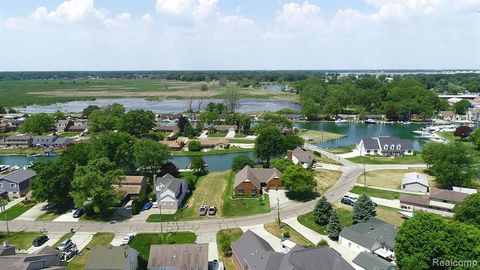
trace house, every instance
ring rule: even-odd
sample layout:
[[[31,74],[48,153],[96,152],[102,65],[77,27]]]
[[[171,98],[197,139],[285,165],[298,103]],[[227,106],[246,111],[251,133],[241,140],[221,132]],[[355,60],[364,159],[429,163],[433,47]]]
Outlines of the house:
[[[57,120],[55,123],[57,133],[62,133],[67,131],[74,123],[72,120]]]
[[[226,133],[231,131],[235,131],[236,127],[235,125],[214,125],[209,129],[212,131],[224,132]]]
[[[61,261],[61,251],[60,251],[49,246],[45,246],[37,252],[33,254],[15,254],[15,247],[5,246],[1,249],[8,252],[1,252],[0,259],[0,269],[17,270],[23,269],[28,270],[52,269],[59,270],[66,269],[66,264]]]
[[[456,114],[452,111],[439,111],[438,115],[440,119],[447,121],[454,121],[456,118]]]
[[[312,168],[315,164],[316,163],[315,159],[315,155],[313,154],[309,151],[299,146],[293,150],[288,150],[287,153],[287,158],[295,164],[300,164],[303,168],[308,169]]]
[[[138,267],[138,257],[139,253],[134,249],[129,247],[128,245],[124,246],[113,246],[104,246],[96,247],[90,250],[90,254],[88,258],[88,261],[84,269],[87,270],[136,270]]]
[[[239,239],[231,245],[232,251],[232,260],[237,270],[251,270],[249,269],[261,270],[351,270],[355,269],[345,261],[339,253],[331,248],[327,247],[306,248],[296,244],[291,250],[286,253],[281,253],[275,252],[269,243],[248,229]]]
[[[175,133],[179,131],[179,128],[175,125],[157,125],[156,127],[155,125],[155,130],[161,132],[175,132]]]
[[[175,211],[181,206],[183,201],[185,197],[189,192],[187,183],[184,179],[176,178],[169,174],[167,174],[162,177],[157,177],[155,174],[154,179],[155,189],[157,196],[158,207],[162,209]]]
[[[385,260],[377,255],[367,252],[362,252],[356,256],[352,262],[361,269],[368,270],[396,270],[397,268],[395,265]]]
[[[227,149],[230,147],[230,143],[227,139],[223,138],[206,138],[208,139],[203,139],[199,140],[201,145],[201,148],[205,150],[212,149]]]
[[[429,192],[429,184],[427,176],[425,174],[421,174],[416,172],[405,173],[402,182],[402,190],[427,193]]]
[[[130,199],[128,200],[138,199],[142,190],[146,188],[147,182],[144,176],[122,176],[118,185],[114,185],[114,188],[120,193],[125,195],[125,198]]]
[[[18,136],[13,136],[5,138],[2,139],[4,140],[0,140],[0,146],[6,147],[25,148],[31,147],[33,141],[32,136],[28,135],[20,135]]]
[[[25,196],[28,192],[30,188],[30,182],[36,175],[35,171],[28,169],[22,168],[5,175],[0,175],[0,189],[7,191],[10,196],[14,197]]]
[[[266,188],[267,190],[272,188],[277,189],[282,187],[281,173],[278,169],[274,168],[252,168],[247,165],[235,175],[234,182],[234,190],[236,195],[241,196],[255,196],[262,193],[262,188]]]
[[[32,142],[33,146],[40,147],[48,147],[52,146],[53,142],[59,137],[56,135],[51,135],[47,136],[32,136]]]
[[[150,246],[150,250],[147,269],[152,270],[168,270],[172,269],[185,270],[208,270],[208,244],[204,243],[205,244],[175,244],[153,245]]]
[[[67,131],[72,132],[82,132],[86,130],[88,130],[89,121],[86,119],[75,119],[74,118],[73,123],[67,130]]]
[[[170,150],[175,151],[181,151],[185,145],[185,140],[183,140],[179,138],[178,138],[174,140],[165,140],[160,143],[167,145],[170,149]]]
[[[338,240],[341,245],[352,250],[353,251],[359,253],[364,251],[376,254],[381,257],[388,260],[393,260],[394,253],[394,247],[395,237],[398,231],[397,227],[394,226],[374,218],[370,218],[367,222],[359,223],[353,225],[342,229]]]
[[[400,139],[395,137],[385,136],[379,137],[367,137],[360,140],[356,145],[357,150],[359,151],[361,156],[369,155],[394,156],[413,155],[414,151],[413,145],[412,141],[408,140]]]
[[[53,142],[51,146],[55,148],[65,148],[73,144],[74,140],[70,138],[65,138],[59,137],[54,141]]]

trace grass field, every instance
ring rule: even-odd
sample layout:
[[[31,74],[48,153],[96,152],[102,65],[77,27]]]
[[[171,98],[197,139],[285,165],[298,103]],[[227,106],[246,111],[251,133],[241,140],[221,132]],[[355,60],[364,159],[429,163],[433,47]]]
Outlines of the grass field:
[[[423,169],[409,169],[407,170],[382,170],[368,171],[366,174],[366,182],[367,186],[372,186],[388,188],[396,189],[400,189],[403,177],[405,173],[414,172],[422,173],[426,175],[430,186],[436,186],[435,177],[427,174],[423,172]],[[364,178],[363,173],[357,180],[358,183],[364,184]]]
[[[320,225],[316,223],[313,216],[313,212],[309,212],[309,213],[302,215],[298,216],[297,219],[301,224],[323,235],[327,235],[326,227],[328,226],[324,225]],[[347,227],[351,225],[352,224],[351,215],[351,210],[342,208],[343,207],[335,207],[340,220],[340,223],[342,227]]]
[[[223,262],[224,264],[225,269],[230,270],[234,270],[235,268],[233,264],[231,256],[231,252],[226,252],[226,255],[222,250],[222,246],[229,246],[236,241],[243,235],[243,231],[241,229],[237,228],[232,228],[234,229],[226,229],[218,231],[216,235],[216,239],[219,258],[219,260]]]
[[[269,232],[277,237],[283,240],[285,232],[286,234],[287,232],[289,236],[289,240],[290,240],[295,243],[304,246],[314,246],[314,243],[311,242],[296,231],[288,225],[284,223],[280,223],[280,227],[278,223],[279,222],[273,222],[265,224],[264,223],[264,228]]]
[[[6,232],[0,232],[0,242],[6,241],[11,245],[15,246],[18,248],[25,250],[31,247],[34,239],[42,235],[43,235],[43,233],[37,232],[12,232],[8,235],[8,237]]]
[[[398,199],[401,193],[397,192],[380,190],[376,189],[369,188],[365,188],[360,186],[356,186],[350,191],[353,193],[361,195],[362,194],[366,194],[371,197],[383,198],[384,199],[393,200]]]
[[[211,138],[222,138],[226,136],[228,134],[225,132],[211,132],[213,133],[208,133],[208,137]]]
[[[406,156],[394,157],[368,156],[359,156],[351,158],[346,158],[350,161],[361,164],[365,163],[366,164],[423,164],[424,162],[420,154],[417,153],[416,155]]]
[[[0,151],[0,155],[32,155],[41,154],[43,151],[43,149],[39,148],[1,148]]]
[[[317,182],[317,192],[321,194],[324,194],[340,177],[342,173],[339,171],[335,171],[329,170],[322,169],[318,170],[315,170],[315,175]]]
[[[164,233],[162,239],[162,234],[158,233],[140,233],[136,235],[132,240],[129,245],[140,253],[139,256],[139,269],[146,269],[148,261],[150,249],[150,246],[156,244],[178,244],[195,243],[196,239],[196,235],[191,232],[176,232],[172,233]]]
[[[90,253],[93,248],[101,246],[106,246],[110,244],[114,237],[114,233],[106,233],[101,232],[94,234],[92,239],[87,245],[81,252],[84,255],[80,256],[76,256],[72,261],[68,263],[67,268],[69,270],[79,270],[84,269],[86,264],[87,264]]]
[[[35,206],[35,203],[24,204],[21,202],[17,204],[6,210],[5,213],[0,214],[0,219],[4,219],[4,215],[6,214],[7,218],[7,220],[12,220],[16,218],[24,213],[30,209],[34,206]]]
[[[337,139],[345,136],[346,135],[331,132],[312,130],[306,130],[308,131],[303,131],[298,133],[298,136],[304,138],[306,142],[314,143],[327,141]]]
[[[238,90],[240,98],[249,99],[271,99],[297,101],[299,96],[292,93],[281,91],[273,91],[261,89],[245,88],[240,88],[234,83],[220,87],[217,82],[212,82],[208,83],[208,91],[201,91],[199,87],[206,82],[192,82],[138,79],[134,80],[122,79],[102,79],[100,80],[12,80],[0,81],[0,104],[7,107],[12,106],[21,106],[33,104],[37,104],[41,105],[59,102],[66,102],[76,100],[89,100],[97,98],[119,98],[138,97],[152,99],[163,99],[167,98],[184,99],[191,96],[206,98],[214,98],[221,99],[225,97],[227,90],[233,88]]]
[[[401,226],[405,220],[400,213],[398,209],[391,208],[383,206],[377,206],[376,210],[377,218],[395,226]]]
[[[248,144],[252,144],[256,141],[249,139],[240,139],[234,138],[236,139],[228,139],[230,143],[239,143]]]

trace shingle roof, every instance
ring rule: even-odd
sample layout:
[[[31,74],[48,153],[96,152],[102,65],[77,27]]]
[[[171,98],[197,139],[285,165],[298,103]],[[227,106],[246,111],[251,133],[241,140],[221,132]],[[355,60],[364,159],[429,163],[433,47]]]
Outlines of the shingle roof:
[[[281,177],[281,172],[275,168],[252,168],[247,165],[240,171],[235,175],[234,186],[237,186],[246,180],[248,180],[257,187],[260,188],[261,183],[267,183],[271,180],[277,177]]]
[[[135,260],[139,253],[134,249],[127,246],[102,246],[91,249],[87,264],[85,267],[86,270],[109,269],[110,270],[121,270],[125,269],[127,260],[130,257]]]
[[[169,269],[185,269],[208,270],[208,244],[168,244],[164,245],[151,245],[148,262],[148,269],[154,268],[156,269],[166,267]]]
[[[155,186],[159,186],[162,185],[166,188],[171,190],[175,193],[178,193],[183,185],[187,185],[185,180],[180,178],[176,178],[169,174],[167,174],[162,177],[157,177],[155,181]]]
[[[412,141],[408,140],[400,139],[395,137],[387,136],[380,136],[382,137],[378,137],[378,139],[380,146],[382,146],[386,144],[390,146],[391,145],[395,145],[395,146],[400,144],[403,151],[404,150],[413,149],[413,145]]]
[[[365,149],[379,149],[379,145],[377,140],[371,137],[367,137],[362,139],[364,146]]]
[[[374,254],[367,252],[361,252],[352,262],[366,270],[393,270],[397,269],[394,265],[387,261]]]
[[[3,179],[18,184],[32,178],[37,175],[36,174],[35,171],[29,169],[25,170],[23,169],[19,169],[9,174],[2,176],[0,176],[0,179]]]
[[[430,202],[429,197],[428,195],[420,196],[404,194],[401,194],[399,198],[400,203],[414,204],[422,206],[426,206],[426,207],[430,206]]]
[[[398,230],[395,226],[389,224],[379,220],[375,218],[370,218],[367,222],[359,223],[353,225],[349,227],[345,228],[341,231],[340,236],[350,240],[365,247],[371,248],[375,246],[377,243],[390,249],[393,249],[396,235]]]
[[[469,194],[454,191],[450,190],[440,189],[436,188],[432,188],[430,191],[430,198],[440,200],[445,200],[455,202],[460,202],[464,200]]]
[[[300,147],[296,147],[292,152],[292,155],[296,157],[301,163],[306,163],[310,165],[315,161],[315,156],[309,151]]]
[[[429,185],[428,180],[426,175],[415,172],[411,172],[409,173],[405,173],[402,181],[402,185],[414,183],[418,183],[426,187],[430,186]]]

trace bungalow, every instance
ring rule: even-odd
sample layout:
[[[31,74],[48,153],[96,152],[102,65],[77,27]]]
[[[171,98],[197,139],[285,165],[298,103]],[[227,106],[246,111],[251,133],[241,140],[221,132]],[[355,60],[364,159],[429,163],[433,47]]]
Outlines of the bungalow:
[[[0,189],[7,191],[10,196],[14,197],[25,196],[28,192],[30,188],[30,182],[36,175],[35,171],[28,169],[22,169],[16,170],[8,174],[4,175],[0,175]]]
[[[203,139],[199,140],[201,145],[201,148],[204,149],[226,149],[230,148],[230,144],[229,140],[222,138],[206,138],[208,139]]]
[[[32,146],[32,136],[28,135],[20,135],[18,136],[13,136],[5,138],[2,138],[4,139],[0,141],[0,147],[8,147],[23,148],[27,148]]]
[[[58,269],[56,270],[66,269],[66,263],[61,260],[62,256],[62,252],[49,246],[45,246],[37,252],[33,254],[16,254],[15,247],[11,246],[5,246],[0,248],[1,252],[0,259],[0,269],[26,269],[30,270],[51,269]]]
[[[88,130],[89,121],[86,119],[77,119],[73,120],[73,125],[70,126],[67,130],[67,131],[74,132],[82,132],[86,130]]]
[[[358,253],[363,252],[372,252],[385,259],[389,260],[393,260],[394,253],[394,245],[395,239],[398,229],[394,226],[374,218],[370,218],[367,222],[355,224],[342,230],[339,236],[339,242],[341,245]]]
[[[208,253],[208,246],[207,242],[202,244],[173,244],[151,245],[150,248],[147,270],[168,270],[172,269],[185,270],[209,270]]]
[[[65,148],[73,144],[73,139],[69,138],[64,138],[58,137],[52,144],[51,146],[55,148]]]
[[[415,172],[405,173],[402,182],[402,190],[427,193],[429,192],[429,183],[426,175]]]
[[[369,270],[396,270],[397,268],[395,265],[385,260],[377,255],[367,252],[364,251],[357,255],[352,262],[356,267],[357,265],[360,269]]]
[[[154,174],[154,180],[155,190],[157,197],[158,207],[162,209],[175,211],[181,206],[183,201],[185,197],[189,192],[187,183],[184,179],[176,178],[169,174],[167,174],[162,177],[158,177]]]
[[[101,246],[92,248],[88,257],[88,261],[84,269],[87,270],[96,270],[100,269],[117,270],[136,270],[138,267],[138,258],[139,252],[136,250],[127,246],[108,246]]]
[[[125,198],[132,200],[134,199],[138,199],[142,190],[146,188],[147,182],[144,176],[122,176],[118,185],[114,185],[114,188],[119,192],[125,195]]]
[[[287,153],[287,159],[291,161],[295,164],[300,164],[303,168],[308,169],[312,168],[315,164],[316,163],[315,158],[315,156],[309,151],[299,146],[293,150],[288,150]]]
[[[237,128],[236,127],[235,125],[214,125],[209,128],[212,131],[224,132],[226,133],[232,131],[233,131]]]
[[[385,136],[379,137],[367,137],[360,140],[356,145],[357,150],[359,151],[362,156],[369,155],[394,156],[413,155],[414,151],[413,145],[412,141],[408,140],[400,139],[395,137]]]
[[[255,196],[262,193],[262,188],[266,188],[267,190],[273,188],[275,189],[282,188],[281,172],[275,168],[271,169],[261,168],[251,168],[250,166],[246,166],[235,175],[234,184],[234,190],[236,195],[243,196],[245,195],[250,196]]]
[[[72,120],[57,120],[55,124],[57,132],[58,133],[62,133],[67,131],[74,123]]]
[[[32,138],[32,142],[33,146],[40,147],[48,147],[52,146],[53,142],[59,137],[56,135],[51,135],[49,136],[33,136]]]
[[[171,149],[169,150],[176,151],[181,151],[185,145],[185,142],[182,140],[178,138],[175,140],[166,140],[159,143],[161,143],[166,145]]]
[[[270,244],[256,234],[248,229],[239,239],[231,245],[233,264],[237,270],[248,270],[252,269],[259,270],[325,270],[355,270],[336,250],[329,247],[323,247],[307,248],[296,244],[291,250],[286,253],[281,253],[274,251]]]

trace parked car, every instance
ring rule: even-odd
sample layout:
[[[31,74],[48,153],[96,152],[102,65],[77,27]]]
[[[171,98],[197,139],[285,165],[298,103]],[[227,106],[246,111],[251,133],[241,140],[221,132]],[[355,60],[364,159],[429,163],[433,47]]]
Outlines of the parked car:
[[[147,201],[143,207],[143,210],[147,210],[151,209],[153,205],[152,202],[148,201],[148,203]]]
[[[206,205],[201,205],[199,209],[199,212],[200,216],[205,216],[207,213],[208,209]]]
[[[80,208],[79,208],[73,212],[73,218],[77,218],[81,217],[84,213],[84,210]]]
[[[44,235],[40,236],[33,240],[33,243],[32,243],[34,247],[38,247],[43,245],[43,244],[49,240],[48,236]]]
[[[72,244],[68,249],[63,251],[61,255],[61,260],[64,261],[68,261],[74,257],[74,256],[78,254],[78,250],[76,245],[74,244]]]
[[[133,239],[134,235],[133,233],[128,233],[130,234],[126,234],[123,238],[122,241],[122,245],[126,245],[130,243],[129,242]]]
[[[354,204],[354,203],[351,199],[344,197],[341,199],[341,203],[348,205],[349,205],[353,206]]]
[[[216,259],[215,258],[211,264],[211,269],[214,270],[225,270],[224,265],[222,261],[219,261]]]
[[[208,214],[212,216],[215,215],[216,215],[217,209],[215,206],[210,206],[208,210]]]
[[[65,251],[70,249],[73,245],[73,243],[71,239],[66,239],[68,240],[64,240],[58,247],[59,250],[61,251]]]
[[[159,202],[155,201],[152,203],[152,207],[154,208],[158,208],[158,203]]]

